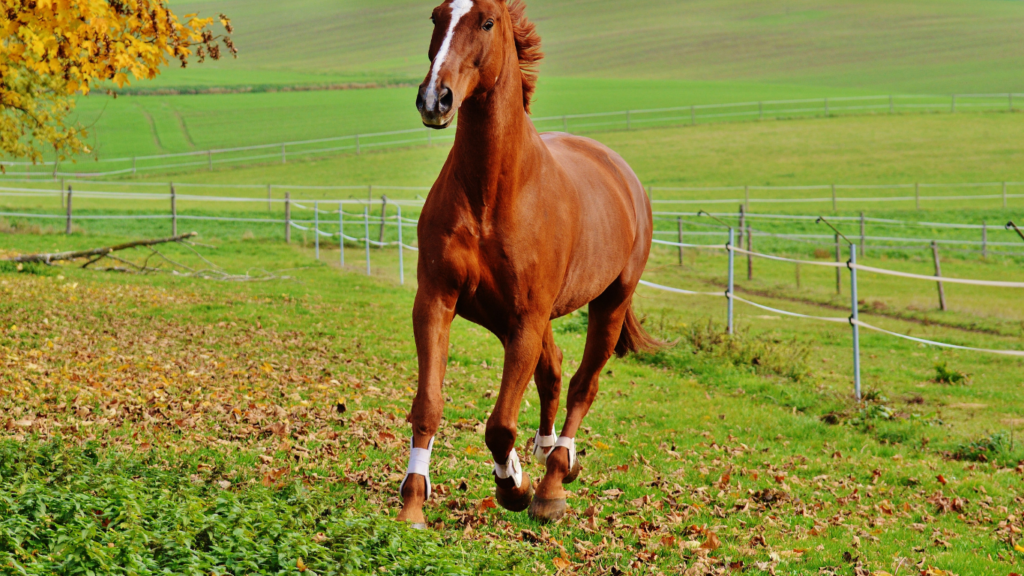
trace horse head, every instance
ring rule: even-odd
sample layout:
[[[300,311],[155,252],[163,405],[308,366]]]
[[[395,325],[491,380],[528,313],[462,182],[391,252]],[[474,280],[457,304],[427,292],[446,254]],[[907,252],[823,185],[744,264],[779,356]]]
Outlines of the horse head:
[[[531,65],[540,59],[539,42],[532,25],[524,19],[522,2],[501,0],[447,0],[434,10],[431,17],[434,29],[428,53],[431,64],[428,74],[419,88],[416,105],[425,126],[436,129],[448,128],[459,108],[465,100],[486,94],[493,90],[502,74],[521,74],[521,68]],[[524,105],[528,107],[528,101],[536,78],[527,70],[523,70]]]

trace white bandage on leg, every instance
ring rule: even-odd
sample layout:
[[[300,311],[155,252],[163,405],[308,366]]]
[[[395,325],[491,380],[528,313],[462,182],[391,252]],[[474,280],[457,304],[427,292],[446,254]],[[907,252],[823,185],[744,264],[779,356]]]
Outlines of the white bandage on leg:
[[[533,456],[542,465],[546,463],[548,452],[544,449],[553,447],[556,444],[557,436],[552,425],[551,434],[547,436],[541,436],[539,429],[534,438]]]
[[[559,447],[563,447],[567,449],[569,458],[568,466],[570,471],[573,469],[576,459],[575,439],[563,436],[560,436],[555,443],[551,451],[552,452]]]
[[[516,450],[513,448],[509,454],[506,464],[502,465],[496,463],[494,466],[494,473],[497,478],[502,479],[512,478],[517,488],[521,487],[522,479],[522,468]]]
[[[411,448],[408,466],[406,475],[400,486],[400,495],[404,488],[405,484],[408,479],[410,474],[417,474],[421,475],[425,478],[426,488],[426,494],[425,499],[429,499],[431,494],[431,484],[429,472],[430,461],[434,440],[432,437],[426,449],[418,448],[414,447],[411,440]]]

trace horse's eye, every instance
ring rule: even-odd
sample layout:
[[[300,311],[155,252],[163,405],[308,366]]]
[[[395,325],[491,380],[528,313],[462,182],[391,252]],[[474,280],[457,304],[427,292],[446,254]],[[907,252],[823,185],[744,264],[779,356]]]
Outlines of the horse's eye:
[[[485,31],[491,31],[494,25],[494,21],[490,19],[484,24],[483,29]]]

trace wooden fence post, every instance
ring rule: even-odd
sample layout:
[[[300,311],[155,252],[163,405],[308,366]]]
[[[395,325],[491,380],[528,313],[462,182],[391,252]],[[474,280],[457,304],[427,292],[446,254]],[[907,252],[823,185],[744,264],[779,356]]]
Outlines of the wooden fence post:
[[[267,205],[268,211],[269,213],[272,209],[272,185],[268,184],[267,187]]]
[[[285,200],[284,204],[285,212],[285,239],[286,243],[291,243],[291,211],[290,192],[285,192]]]
[[[211,171],[213,170],[212,155],[212,150],[208,150],[207,152],[208,158],[208,170]]]
[[[380,221],[380,225],[378,243],[383,243],[385,230],[386,217],[387,199],[386,195],[382,195],[382,212]],[[378,247],[383,248],[383,245]]]
[[[758,102],[759,110],[759,120],[763,120],[763,102]]]
[[[836,185],[832,183],[831,188],[832,202],[833,212],[837,212],[837,206]]]
[[[936,241],[933,240],[931,244],[933,255],[935,270],[935,275],[938,279],[942,277],[939,253],[938,245]],[[940,307],[941,311],[947,311],[943,282],[939,281],[937,283]]]
[[[744,202],[745,209],[749,212],[749,201],[750,203],[749,194],[749,185],[745,185],[744,188],[744,193],[745,197]]]
[[[281,147],[281,162],[282,164],[286,164],[286,144],[282,142]]]
[[[862,258],[865,254],[866,246],[865,219],[864,213],[862,210],[860,213],[860,255]]]
[[[801,288],[801,276],[800,272],[801,272],[799,263],[795,263],[795,277],[797,290]]]
[[[679,265],[682,266],[684,262],[684,250],[682,244],[684,239],[683,230],[683,223],[681,217],[677,217],[678,238],[678,242],[680,245],[678,248],[678,253]]]
[[[72,232],[72,201],[73,191],[72,186],[69,185],[67,189],[66,217],[66,229],[65,233],[69,236]]]
[[[132,173],[133,175],[136,174],[137,170],[136,169],[136,158],[134,155],[132,158]]]
[[[695,125],[696,124],[695,117],[695,106],[691,105],[690,109],[691,121],[691,125]]]
[[[1007,183],[1004,181],[1002,184],[1002,199],[1003,209],[1007,209]]]
[[[988,240],[987,227],[987,222],[983,221],[982,224],[982,257],[987,259],[987,244]]]
[[[893,95],[889,95],[889,113],[892,114],[894,113],[894,99]]]
[[[746,234],[747,246],[746,248],[748,252],[753,252],[752,228],[748,219],[746,224],[747,226]],[[748,281],[753,280],[753,255],[748,253],[747,256],[747,273]]]
[[[65,181],[63,177],[61,177],[60,182],[60,189],[61,205],[62,209],[65,208]]]
[[[830,115],[829,110],[829,103],[828,98],[824,98],[824,104],[825,116],[827,117]]]
[[[176,191],[173,182],[170,186],[171,221],[172,236],[177,236],[177,220],[176,197]]]
[[[739,210],[739,218],[738,227],[739,237],[736,246],[742,248],[744,244],[744,232],[746,228],[746,220],[745,207],[742,205],[740,205]]]
[[[356,154],[360,156],[360,145],[359,134],[355,135],[355,144]]]
[[[840,236],[837,232],[835,235],[835,262],[840,264],[841,260],[841,253]],[[836,293],[841,295],[841,268],[837,267],[836,269]]]

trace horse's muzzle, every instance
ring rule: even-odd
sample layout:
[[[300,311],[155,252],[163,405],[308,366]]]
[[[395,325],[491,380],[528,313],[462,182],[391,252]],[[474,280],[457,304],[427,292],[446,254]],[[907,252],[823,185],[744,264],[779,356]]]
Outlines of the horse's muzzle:
[[[446,86],[441,86],[435,93],[425,85],[420,85],[415,105],[420,113],[423,124],[429,128],[442,129],[447,128],[452,122],[454,115],[453,105],[454,101],[453,92]]]

